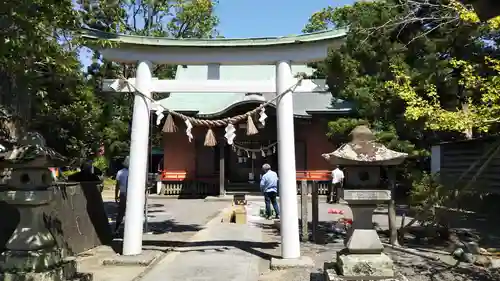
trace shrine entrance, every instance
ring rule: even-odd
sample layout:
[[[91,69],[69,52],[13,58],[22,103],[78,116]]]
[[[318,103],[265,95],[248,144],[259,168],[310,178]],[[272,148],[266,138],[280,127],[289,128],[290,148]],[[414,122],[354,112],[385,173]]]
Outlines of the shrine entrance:
[[[292,64],[304,64],[316,61],[321,61],[327,56],[328,48],[338,48],[346,35],[346,28],[287,37],[238,39],[177,39],[114,34],[89,29],[82,36],[88,44],[109,60],[126,63],[137,63],[136,78],[121,77],[111,83],[111,88],[118,92],[135,92],[135,96],[131,131],[129,189],[127,201],[123,247],[123,254],[131,256],[140,254],[142,250],[142,225],[144,213],[146,172],[149,142],[149,126],[143,125],[150,120],[150,111],[154,110],[158,116],[174,112],[168,108],[164,108],[151,98],[151,92],[178,93],[273,93],[273,98],[267,101],[276,105],[278,125],[274,131],[278,140],[280,185],[288,187],[280,189],[282,254],[283,259],[297,259],[301,257],[298,230],[298,217],[296,188],[287,188],[296,185],[294,110],[292,93],[312,92],[324,85],[324,80],[319,84],[300,75],[295,77],[292,71]],[[153,64],[206,65],[211,66],[205,79],[196,81],[158,80],[153,78]],[[220,65],[275,65],[275,74],[273,79],[250,81],[237,80],[225,81],[220,79]],[[233,120],[219,120],[217,126],[225,131],[226,143],[233,145],[235,126],[258,112],[251,112]],[[191,141],[193,125],[201,125],[208,122],[177,113],[187,123],[186,135]],[[213,131],[209,131],[210,143],[214,143]],[[119,44],[102,44],[102,39]]]
[[[240,139],[234,141],[232,145],[224,144],[224,178],[226,191],[231,192],[260,192],[259,185],[262,165],[266,163],[270,164],[273,170],[278,171],[277,144],[277,137],[276,110],[270,106],[266,111],[268,116],[264,127],[256,121],[255,123],[260,133],[253,135],[246,135],[247,123],[241,123],[236,126],[236,133]],[[221,116],[222,117],[239,115],[250,110],[261,102],[249,100],[235,105]]]

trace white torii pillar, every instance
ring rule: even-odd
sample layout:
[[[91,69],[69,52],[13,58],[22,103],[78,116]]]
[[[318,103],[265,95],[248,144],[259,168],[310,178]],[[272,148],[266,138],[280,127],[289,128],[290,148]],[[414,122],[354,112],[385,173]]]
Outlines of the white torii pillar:
[[[135,94],[133,112],[131,134],[129,170],[127,193],[125,224],[123,248],[123,255],[139,255],[142,251],[142,243],[144,212],[147,167],[149,140],[150,102],[151,101],[139,94]],[[152,82],[152,64],[148,61],[139,61],[137,66],[135,86],[144,96],[151,98]]]
[[[281,226],[282,259],[295,259],[300,258],[300,243],[299,238],[296,177],[295,148],[294,119],[292,91],[285,94],[277,100],[277,127],[278,155],[279,189],[281,213]],[[292,73],[290,61],[279,61],[276,65],[276,94],[278,95],[286,91],[293,85],[295,80]]]

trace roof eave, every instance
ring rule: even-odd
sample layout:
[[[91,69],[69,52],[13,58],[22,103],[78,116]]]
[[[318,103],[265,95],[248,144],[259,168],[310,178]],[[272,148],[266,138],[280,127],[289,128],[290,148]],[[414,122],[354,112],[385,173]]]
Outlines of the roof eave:
[[[292,36],[266,38],[222,39],[178,39],[144,36],[127,35],[104,32],[92,29],[84,29],[81,36],[89,41],[89,45],[97,47],[99,44],[93,43],[93,41],[106,40],[123,45],[139,45],[151,47],[185,47],[208,48],[224,48],[247,47],[267,47],[274,46],[295,45],[312,42],[329,41],[334,41],[341,40],[347,35],[347,28],[338,29]]]
[[[352,112],[352,109],[350,108],[341,108],[343,109],[338,109],[320,110],[306,110],[306,113],[310,115],[321,115],[328,114],[326,115],[335,114],[348,114]]]

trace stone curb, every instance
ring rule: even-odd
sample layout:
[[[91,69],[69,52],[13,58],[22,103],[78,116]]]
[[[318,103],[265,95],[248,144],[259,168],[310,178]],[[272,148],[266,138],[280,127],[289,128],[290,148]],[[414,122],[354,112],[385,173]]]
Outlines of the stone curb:
[[[182,252],[174,251],[167,250],[161,254],[153,261],[147,266],[145,268],[142,272],[132,279],[131,281],[140,281],[143,277],[154,269],[158,264],[163,263],[167,263],[172,261]],[[203,227],[203,229],[199,231],[185,241],[188,242],[192,242],[196,240],[202,239],[208,232],[209,227],[215,224],[220,223],[221,219],[224,215],[226,213],[230,210],[232,206],[228,206],[217,212],[215,216],[208,221]]]

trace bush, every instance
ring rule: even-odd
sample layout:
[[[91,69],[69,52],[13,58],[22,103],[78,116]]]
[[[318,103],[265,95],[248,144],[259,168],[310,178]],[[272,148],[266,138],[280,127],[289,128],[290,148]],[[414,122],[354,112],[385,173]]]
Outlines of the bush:
[[[92,163],[92,165],[97,168],[102,172],[105,173],[109,166],[108,163],[107,159],[103,156],[98,156]]]
[[[432,202],[434,205],[443,203],[447,194],[443,186],[439,180],[439,173],[433,174],[423,173],[421,178],[413,182],[412,187],[410,194],[411,205],[421,206],[426,205]]]

